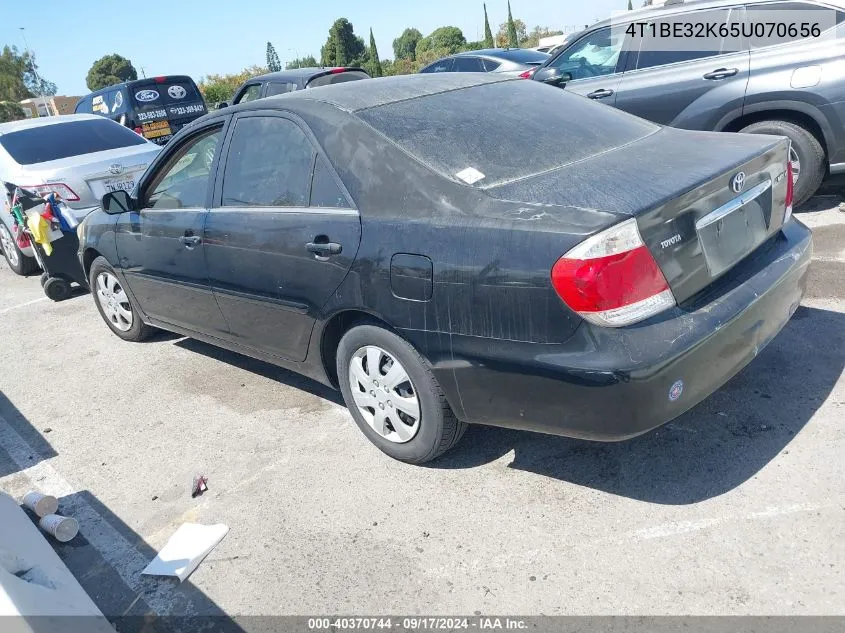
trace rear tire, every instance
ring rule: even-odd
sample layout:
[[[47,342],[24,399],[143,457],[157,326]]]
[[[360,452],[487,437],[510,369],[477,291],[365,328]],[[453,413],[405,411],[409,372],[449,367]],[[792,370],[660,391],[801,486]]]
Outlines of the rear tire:
[[[24,255],[18,247],[10,230],[3,221],[0,221],[0,248],[8,265],[13,272],[21,276],[27,276],[37,272],[40,268],[35,258]]]
[[[137,342],[143,341],[153,333],[156,329],[143,323],[136,307],[132,304],[128,294],[122,286],[113,268],[104,257],[100,256],[93,261],[89,273],[89,284],[95,304],[101,316],[112,332],[123,340]]]
[[[379,325],[365,324],[353,327],[340,340],[337,355],[337,376],[344,399],[356,423],[367,438],[383,452],[393,458],[410,464],[420,464],[433,460],[457,444],[466,430],[467,424],[456,418],[426,360],[419,355],[413,347],[400,337]],[[382,415],[380,426],[378,421],[379,407]],[[371,359],[380,359],[370,367]],[[416,406],[416,419],[412,416]]]
[[[794,151],[800,163],[800,171],[795,183],[794,202],[795,207],[807,201],[819,188],[824,178],[826,171],[825,151],[818,139],[810,132],[799,125],[788,121],[770,120],[752,124],[739,131],[746,133],[785,136],[790,139]]]

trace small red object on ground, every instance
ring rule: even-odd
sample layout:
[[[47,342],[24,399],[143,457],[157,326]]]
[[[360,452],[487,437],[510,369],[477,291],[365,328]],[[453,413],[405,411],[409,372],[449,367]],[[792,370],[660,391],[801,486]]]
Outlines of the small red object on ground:
[[[207,478],[201,474],[193,477],[192,488],[192,498],[199,496],[204,492],[208,490],[207,482]]]

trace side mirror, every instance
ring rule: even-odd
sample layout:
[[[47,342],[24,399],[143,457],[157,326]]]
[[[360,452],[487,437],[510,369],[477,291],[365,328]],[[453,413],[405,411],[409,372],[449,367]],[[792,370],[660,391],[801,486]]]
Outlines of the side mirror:
[[[222,102],[219,102],[216,107],[216,109],[223,109],[228,107],[229,106],[228,102],[224,102],[226,101]]]
[[[539,69],[535,72],[532,78],[535,80],[552,85],[559,86],[572,80],[572,75],[568,72],[563,72],[558,68],[550,66]]]
[[[104,195],[101,202],[103,210],[108,214],[118,214],[129,211],[134,210],[135,206],[134,200],[130,197],[129,193],[123,190],[113,192],[109,192]]]

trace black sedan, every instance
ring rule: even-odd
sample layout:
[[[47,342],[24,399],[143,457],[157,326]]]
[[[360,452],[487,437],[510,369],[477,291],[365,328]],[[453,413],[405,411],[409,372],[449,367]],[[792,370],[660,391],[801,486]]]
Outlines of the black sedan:
[[[100,314],[117,337],[137,342],[161,327],[282,366],[339,388],[361,431],[386,454],[414,464],[431,460],[457,443],[470,422],[600,440],[622,440],[658,427],[701,401],[752,360],[788,321],[802,298],[812,247],[810,231],[791,217],[792,189],[785,138],[692,132],[662,127],[539,83],[465,74],[397,77],[318,88],[238,106],[207,115],[172,140],[146,172],[132,196],[116,191],[80,226],[81,257]]]

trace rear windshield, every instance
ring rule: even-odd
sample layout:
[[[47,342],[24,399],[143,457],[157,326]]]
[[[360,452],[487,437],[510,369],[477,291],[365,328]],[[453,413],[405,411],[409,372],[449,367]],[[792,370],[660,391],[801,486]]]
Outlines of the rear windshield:
[[[367,73],[360,71],[342,71],[344,72],[333,73],[325,75],[319,76],[309,81],[306,87],[310,88],[347,82],[370,78]]]
[[[514,80],[449,91],[359,111],[357,115],[433,170],[451,179],[480,188],[485,188],[550,170],[634,141],[660,129],[654,124],[579,96],[532,81]]]
[[[190,79],[178,80],[165,79],[159,83],[153,80],[147,83],[133,84],[129,90],[135,103],[140,107],[150,106],[173,105],[201,101],[201,97],[194,83]]]
[[[136,133],[108,119],[97,119],[65,122],[41,126],[0,135],[0,144],[18,164],[27,165],[62,159],[85,154],[144,144],[147,142]]]
[[[510,50],[499,51],[495,53],[494,57],[518,63],[529,64],[539,64],[549,59],[549,55],[545,52],[523,49],[512,49]]]

